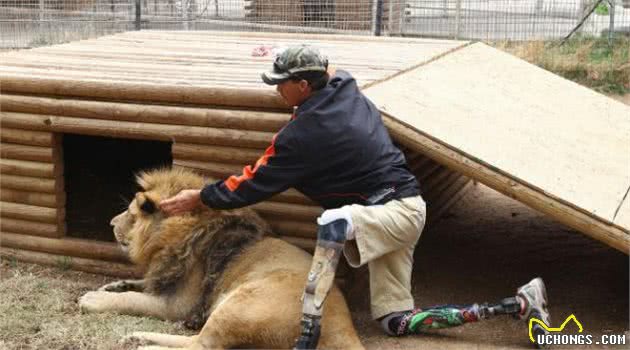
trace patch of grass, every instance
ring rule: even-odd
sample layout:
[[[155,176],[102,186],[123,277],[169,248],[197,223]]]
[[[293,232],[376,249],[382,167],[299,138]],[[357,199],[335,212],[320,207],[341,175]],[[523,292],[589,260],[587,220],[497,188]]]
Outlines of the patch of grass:
[[[12,256],[8,257],[4,256],[0,256],[0,264],[3,263],[9,264],[7,265],[12,268],[18,267],[17,266],[17,261],[14,256],[13,258]]]
[[[616,35],[610,45],[607,38],[582,37],[578,36],[570,39],[562,46],[559,41],[509,42],[499,43],[495,45],[499,48],[547,70],[600,92],[621,94],[630,93],[630,36]]]
[[[609,11],[608,4],[604,2],[603,2],[599,4],[595,10],[595,13],[599,15],[609,15]]]
[[[96,289],[112,279],[74,271],[66,271],[18,262],[13,266],[4,258],[0,263],[0,338],[0,349],[71,349],[75,350],[94,349],[121,349],[120,339],[135,331],[148,331],[192,335],[182,325],[155,319],[111,314],[82,314],[77,303],[78,298],[88,291]],[[60,273],[64,273],[64,278],[60,278]]]
[[[62,270],[68,270],[71,268],[72,264],[72,258],[68,256],[62,256],[57,259],[57,266]]]

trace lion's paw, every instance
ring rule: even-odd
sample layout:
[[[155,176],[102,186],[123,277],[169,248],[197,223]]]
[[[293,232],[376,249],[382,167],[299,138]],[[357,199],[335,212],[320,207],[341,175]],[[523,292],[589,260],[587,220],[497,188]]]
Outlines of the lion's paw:
[[[98,291],[90,291],[79,298],[78,303],[81,311],[94,313],[107,311],[109,307],[110,303],[110,292]]]
[[[104,285],[97,290],[99,291],[103,291],[119,293],[128,291],[136,289],[135,288],[136,284],[133,283],[133,281],[124,280],[121,280],[114,282]]]
[[[151,342],[147,339],[142,336],[142,332],[135,332],[122,338],[119,343],[120,343],[121,347],[125,349],[132,349],[137,348],[151,344]]]

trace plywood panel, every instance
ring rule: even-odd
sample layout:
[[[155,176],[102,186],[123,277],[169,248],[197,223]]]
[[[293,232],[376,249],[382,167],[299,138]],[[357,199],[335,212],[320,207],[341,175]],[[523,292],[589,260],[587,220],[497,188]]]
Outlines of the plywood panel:
[[[452,53],[438,60],[367,89],[366,93],[382,111],[409,127],[470,158],[531,188],[601,220],[612,222],[614,213],[630,185],[630,154],[627,150],[630,143],[630,107],[608,98],[483,44],[476,44]]]

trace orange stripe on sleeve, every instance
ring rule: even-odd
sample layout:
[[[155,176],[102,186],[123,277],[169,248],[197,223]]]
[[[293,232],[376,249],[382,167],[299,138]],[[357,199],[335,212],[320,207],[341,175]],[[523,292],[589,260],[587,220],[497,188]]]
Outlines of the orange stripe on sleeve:
[[[274,145],[276,138],[277,134],[275,134],[272,139],[271,144],[265,151],[263,155],[256,161],[255,165],[252,170],[251,165],[245,166],[241,175],[236,176],[236,175],[231,176],[224,182],[227,188],[232,192],[234,192],[245,181],[253,179],[258,169],[268,163],[269,158],[275,155],[275,149]]]

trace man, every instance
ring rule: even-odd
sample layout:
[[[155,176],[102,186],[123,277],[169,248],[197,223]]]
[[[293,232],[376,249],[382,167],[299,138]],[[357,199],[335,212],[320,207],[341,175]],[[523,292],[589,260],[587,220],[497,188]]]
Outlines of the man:
[[[264,83],[277,86],[277,90],[288,105],[296,108],[289,122],[274,136],[268,149],[253,167],[247,166],[241,174],[199,189],[184,190],[177,195],[161,202],[160,206],[167,215],[176,215],[203,205],[217,209],[228,209],[246,206],[266,199],[292,186],[327,209],[318,219],[317,243],[303,298],[302,334],[296,345],[299,349],[316,348],[319,331],[319,324],[324,301],[333,282],[338,259],[342,252],[352,267],[369,264],[371,311],[374,319],[379,320],[386,333],[397,336],[417,333],[429,329],[451,327],[501,314],[510,314],[525,320],[535,316],[549,324],[545,287],[542,280],[538,278],[519,288],[515,297],[507,298],[496,304],[476,304],[464,306],[447,305],[414,310],[414,302],[410,291],[414,249],[425,223],[425,204],[420,194],[418,182],[408,168],[402,152],[394,146],[375,106],[360,92],[354,79],[346,72],[329,68],[327,60],[314,47],[296,46],[285,49],[275,60],[272,71],[262,73]],[[534,332],[545,331],[539,327]]]

